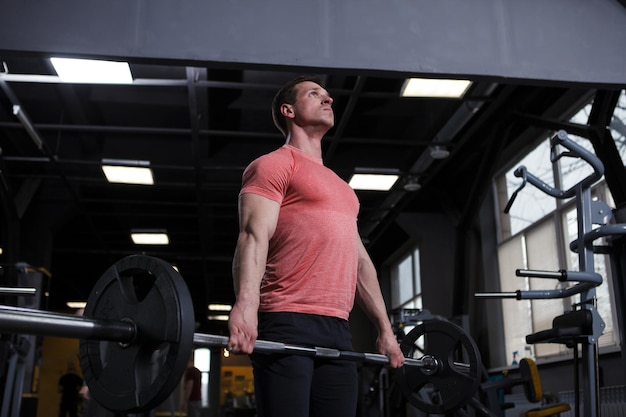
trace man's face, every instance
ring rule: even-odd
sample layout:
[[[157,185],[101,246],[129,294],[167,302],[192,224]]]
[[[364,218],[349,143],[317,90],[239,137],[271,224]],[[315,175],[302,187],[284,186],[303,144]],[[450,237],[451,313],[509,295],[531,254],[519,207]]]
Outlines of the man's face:
[[[294,121],[301,125],[321,125],[326,126],[329,130],[334,124],[334,113],[332,107],[333,100],[325,89],[316,83],[309,81],[304,81],[296,86],[297,91],[295,103],[292,106],[295,116]]]

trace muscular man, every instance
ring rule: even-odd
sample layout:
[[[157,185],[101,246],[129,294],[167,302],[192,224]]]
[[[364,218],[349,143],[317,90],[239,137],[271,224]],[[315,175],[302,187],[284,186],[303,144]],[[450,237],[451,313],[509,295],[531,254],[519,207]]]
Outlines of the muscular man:
[[[352,350],[351,336],[348,321],[355,299],[378,329],[377,350],[388,356],[392,367],[400,367],[404,359],[390,324],[374,266],[361,241],[357,227],[359,203],[353,190],[332,171],[323,165],[321,140],[334,123],[333,100],[317,78],[301,77],[286,84],[275,96],[272,111],[275,124],[286,137],[286,143],[280,148],[253,161],[244,172],[239,202],[240,231],[233,262],[233,274],[236,299],[229,321],[229,349],[234,352],[250,353],[254,370],[256,403],[259,417],[350,417],[355,415],[358,392],[357,368],[354,362],[278,354],[269,355],[252,353],[256,338],[292,344]]]

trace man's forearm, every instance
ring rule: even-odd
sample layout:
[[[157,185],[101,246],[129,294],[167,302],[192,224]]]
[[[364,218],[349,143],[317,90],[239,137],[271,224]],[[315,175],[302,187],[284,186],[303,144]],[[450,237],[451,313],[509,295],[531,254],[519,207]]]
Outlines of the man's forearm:
[[[258,306],[260,286],[261,281],[264,274],[267,255],[267,247],[256,241],[253,236],[243,235],[239,239],[233,260],[232,272],[233,276],[233,283],[237,302],[241,302],[247,304],[256,304]]]

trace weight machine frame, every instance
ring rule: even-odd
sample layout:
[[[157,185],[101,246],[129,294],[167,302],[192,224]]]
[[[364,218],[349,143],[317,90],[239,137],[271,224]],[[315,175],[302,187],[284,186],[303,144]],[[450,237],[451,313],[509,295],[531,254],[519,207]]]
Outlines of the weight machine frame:
[[[556,279],[561,282],[578,282],[574,285],[566,289],[518,291],[510,293],[475,293],[476,298],[551,299],[580,295],[580,301],[572,306],[572,311],[554,319],[552,329],[526,336],[527,343],[561,343],[574,348],[575,368],[575,405],[576,415],[579,416],[578,357],[578,344],[582,344],[582,371],[584,416],[589,417],[597,417],[599,412],[598,341],[606,326],[597,311],[596,287],[602,283],[602,277],[595,272],[594,253],[607,253],[602,246],[594,246],[594,241],[602,237],[626,234],[626,224],[607,224],[611,217],[610,208],[604,202],[592,200],[591,187],[604,176],[604,166],[599,158],[570,139],[564,130],[559,130],[550,140],[550,159],[553,164],[563,157],[577,157],[587,162],[594,169],[591,174],[567,190],[563,190],[552,187],[527,171],[525,166],[521,166],[515,170],[514,176],[522,178],[522,184],[512,195],[504,211],[508,212],[518,193],[528,182],[546,194],[558,199],[575,198],[578,228],[578,238],[569,244],[570,250],[578,254],[578,271],[539,271],[518,269],[515,275],[524,277]],[[570,314],[579,311],[583,313],[579,315],[587,319],[587,323],[577,323]],[[561,148],[566,148],[566,151],[556,152]],[[593,225],[601,225],[594,229]]]

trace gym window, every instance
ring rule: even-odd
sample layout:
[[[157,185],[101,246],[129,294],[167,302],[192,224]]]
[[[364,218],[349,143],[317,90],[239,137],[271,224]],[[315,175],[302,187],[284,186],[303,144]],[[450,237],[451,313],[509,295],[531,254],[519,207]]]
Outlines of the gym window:
[[[420,274],[420,268],[419,249],[415,247],[397,261],[391,264],[390,270],[391,278],[391,303],[392,309],[422,309],[421,279]]]
[[[508,214],[502,213],[507,201],[523,181],[512,174],[521,164],[547,184],[560,189],[568,189],[590,174],[591,168],[582,160],[571,158],[563,158],[553,167],[549,157],[550,148],[548,137],[522,158],[511,165],[511,169],[495,179],[499,233],[498,255],[501,291],[553,289],[559,285],[568,285],[551,279],[526,278],[515,276],[515,269],[527,269],[553,271],[561,269],[578,270],[578,255],[569,250],[569,243],[577,238],[577,222],[575,201],[554,199],[529,184],[519,193]],[[545,359],[570,354],[571,350],[560,344],[543,344],[527,345],[525,339],[526,335],[551,328],[553,318],[571,310],[572,304],[578,301],[578,296],[565,299],[535,300],[502,299],[502,303],[506,356],[511,360],[515,351],[522,357],[526,356]],[[606,255],[594,254],[595,269],[603,278],[603,284],[596,288],[598,312],[606,323],[605,331],[598,341],[600,348],[617,345],[619,339],[613,307],[614,303],[611,288],[610,261]],[[623,160],[626,160],[626,130],[621,128],[626,124],[626,96],[623,91],[614,114],[617,123],[612,124],[612,134]],[[592,197],[615,207],[605,183],[603,179],[592,187]],[[589,103],[569,120],[579,124],[586,124],[591,107]],[[587,149],[594,150],[586,139],[569,134],[570,139]]]
[[[194,350],[194,366],[200,370],[201,374],[201,394],[202,392],[201,407],[204,408],[209,408],[209,378],[211,359],[211,353],[210,349],[204,348],[198,348]]]

